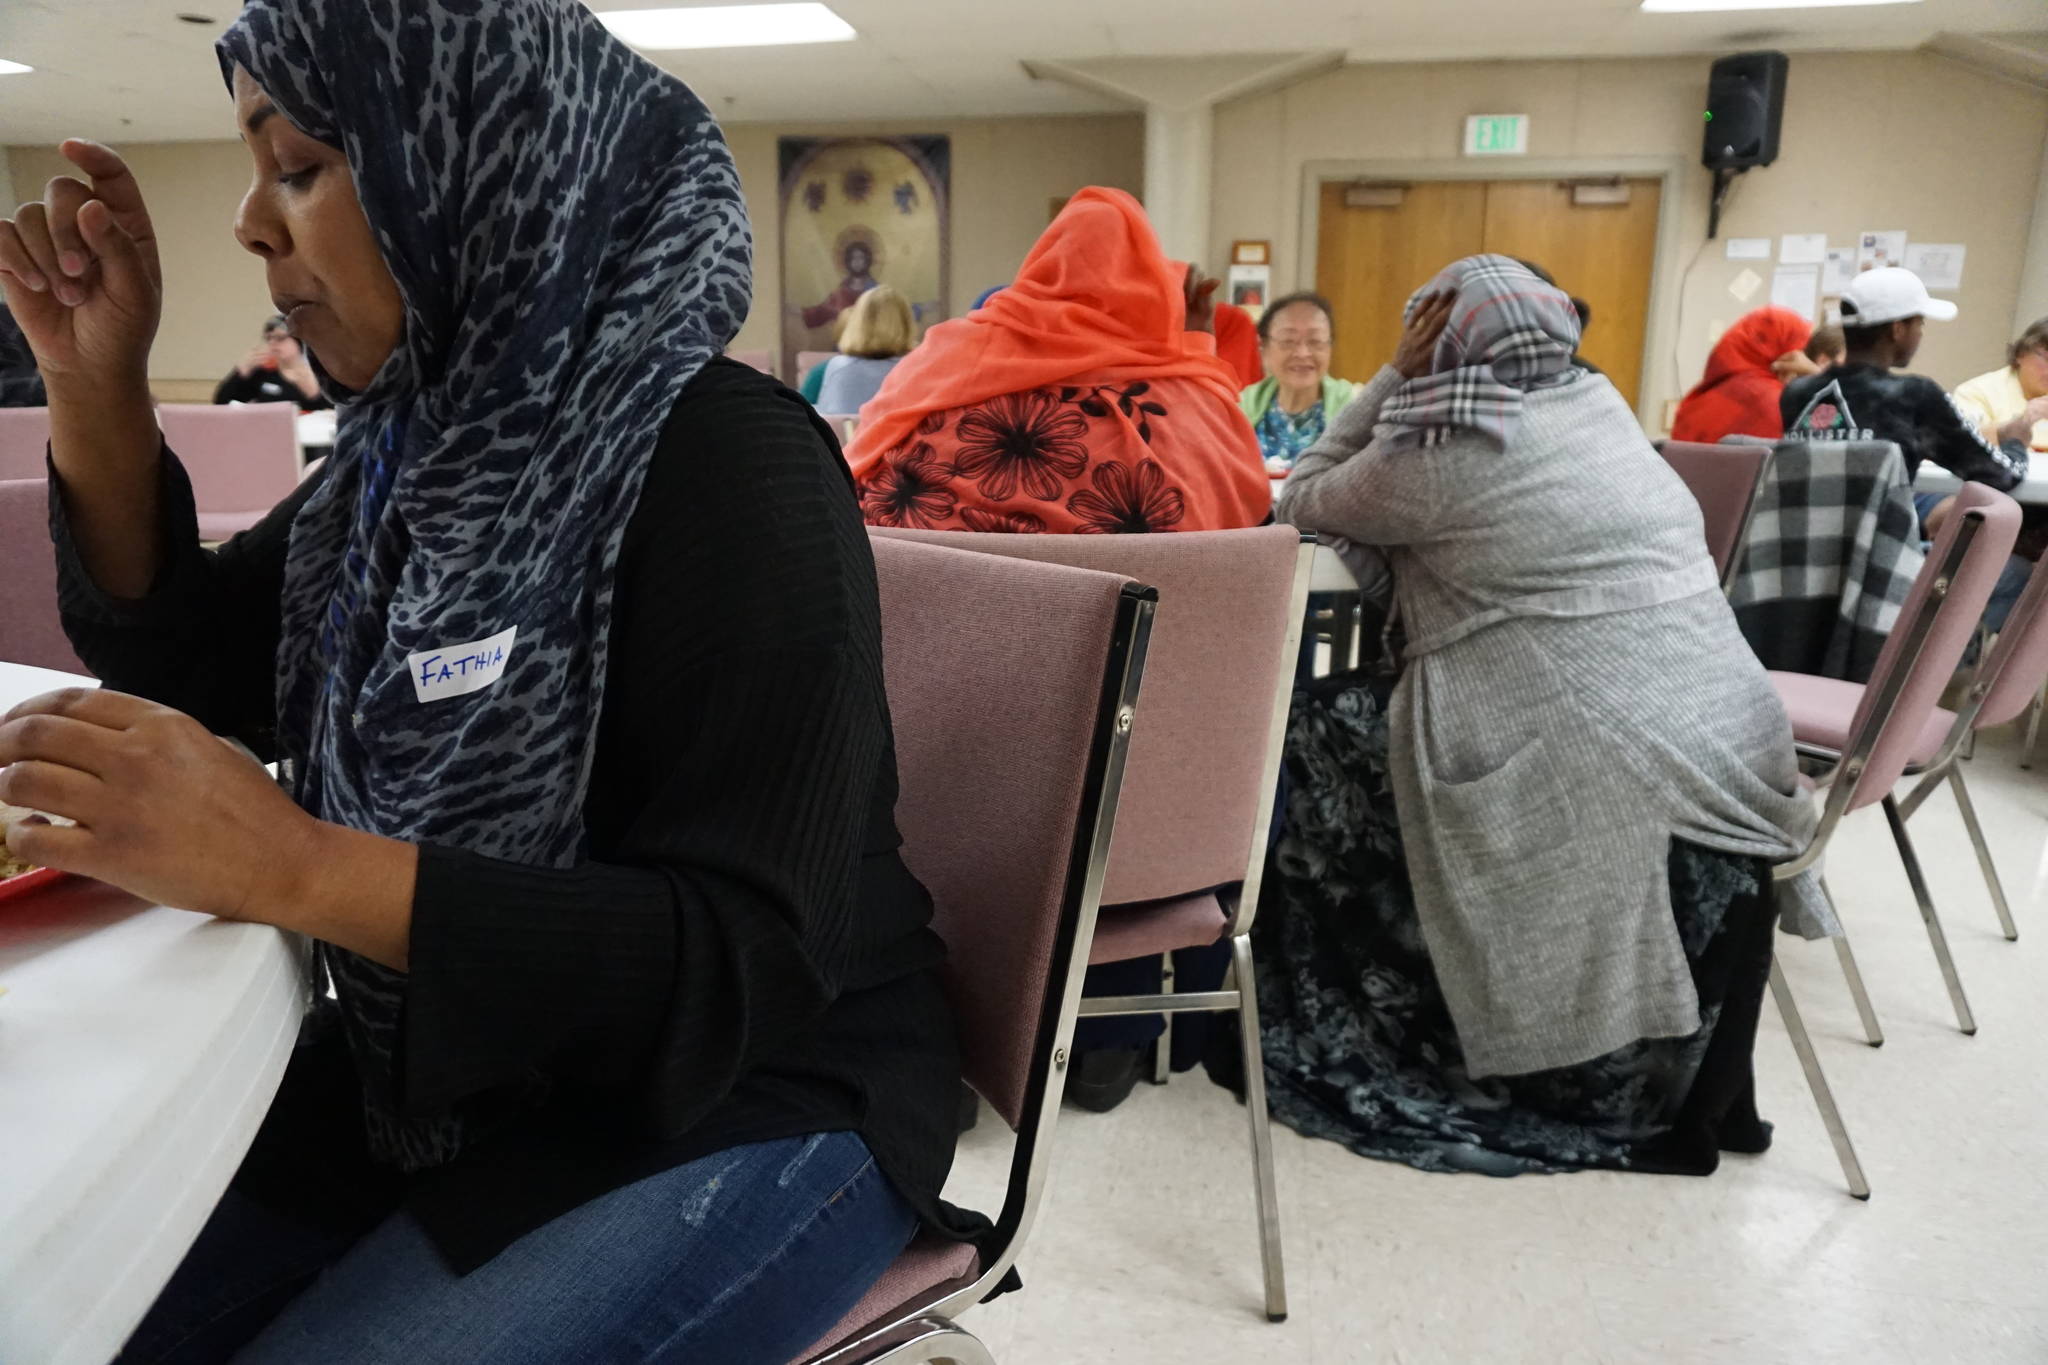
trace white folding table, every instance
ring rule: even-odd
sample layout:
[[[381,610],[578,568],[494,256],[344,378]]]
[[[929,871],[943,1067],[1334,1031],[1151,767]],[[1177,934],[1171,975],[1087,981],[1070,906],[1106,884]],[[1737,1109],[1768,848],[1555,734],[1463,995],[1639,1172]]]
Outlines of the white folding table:
[[[0,907],[0,1096],[0,1362],[42,1365],[106,1365],[184,1256],[244,1155],[278,1087],[307,1003],[303,941],[269,926],[233,923],[140,901],[108,887],[72,880]],[[0,714],[29,695],[91,680],[0,662]]]

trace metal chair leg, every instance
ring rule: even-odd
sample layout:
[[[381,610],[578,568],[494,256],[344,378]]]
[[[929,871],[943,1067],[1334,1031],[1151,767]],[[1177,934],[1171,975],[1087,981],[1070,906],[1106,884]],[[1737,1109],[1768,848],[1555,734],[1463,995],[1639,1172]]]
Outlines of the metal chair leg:
[[[1868,1200],[1871,1192],[1849,1135],[1779,962],[1774,955],[1770,970],[1770,987],[1839,1161],[1851,1195],[1858,1200]]]
[[[1165,1085],[1170,1081],[1174,1014],[1169,1012],[1162,1015],[1163,1029],[1154,1046],[1152,1084]],[[1172,952],[1162,954],[1161,993],[1167,996],[1175,992],[1175,970]]]
[[[2044,709],[2048,709],[2048,685],[2044,685],[2043,692],[2036,696],[2029,708],[2029,717],[2024,746],[2019,766],[2023,769],[2031,769],[2032,761],[2039,732]]]
[[[1884,800],[1883,807],[1952,1001],[1960,1030],[1966,1035],[1975,1035],[1977,1027],[1919,861],[1894,798],[1888,795]]]
[[[2005,937],[2010,941],[2016,941],[2019,935],[1999,876],[1960,768],[1951,767],[1948,779],[1976,854]]]
[[[1833,941],[1836,953],[1870,1047],[1883,1046],[1884,1036],[1848,940],[1845,924],[1825,878],[1820,878],[1820,888],[1843,931]]]
[[[1257,995],[1257,982],[1249,937],[1243,934],[1232,939],[1235,981],[1240,1001],[1237,1011],[1241,1035],[1247,1110],[1254,1159],[1267,1317],[1274,1323],[1286,1321],[1288,1310],[1270,1123],[1266,1096]]]

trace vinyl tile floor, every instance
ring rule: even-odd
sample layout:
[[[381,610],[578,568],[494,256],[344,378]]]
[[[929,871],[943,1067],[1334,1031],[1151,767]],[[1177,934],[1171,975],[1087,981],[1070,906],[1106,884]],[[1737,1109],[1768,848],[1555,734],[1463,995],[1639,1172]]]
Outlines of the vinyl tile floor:
[[[1781,939],[1781,956],[1874,1191],[1870,1203],[1852,1201],[1775,1008],[1767,1002],[1756,1053],[1760,1108],[1776,1125],[1776,1145],[1763,1157],[1731,1157],[1708,1179],[1593,1172],[1508,1179],[1420,1173],[1274,1127],[1291,1318],[1274,1326],[1263,1315],[1249,1151],[1242,1108],[1197,1072],[1139,1090],[1109,1116],[1066,1110],[1058,1127],[1050,1191],[1020,1262],[1026,1288],[963,1315],[1001,1364],[1475,1365],[1604,1362],[1608,1365],[1816,1365],[1833,1362],[1982,1365],[2048,1361],[2048,744],[2040,769],[2020,770],[2016,736],[1988,736],[1965,769],[2022,932],[2017,943],[2004,940],[1952,797],[1938,792],[1910,824],[1981,1028],[1974,1038],[1960,1034],[1881,811],[1848,818],[1826,865],[1888,1041],[1868,1048],[1829,946]],[[991,1211],[999,1205],[1011,1149],[1007,1129],[988,1113],[963,1141],[949,1198]]]

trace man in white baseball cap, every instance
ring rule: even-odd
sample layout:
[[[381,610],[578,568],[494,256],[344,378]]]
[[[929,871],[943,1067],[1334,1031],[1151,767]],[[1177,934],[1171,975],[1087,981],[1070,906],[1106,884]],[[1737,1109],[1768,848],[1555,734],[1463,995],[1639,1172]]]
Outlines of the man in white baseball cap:
[[[1869,440],[1897,442],[1904,454],[1910,478],[1928,460],[1969,481],[1978,481],[2007,492],[2024,479],[2029,465],[2024,432],[2011,441],[1988,442],[1935,380],[1899,371],[1911,363],[1919,348],[1926,320],[1949,321],[1958,315],[1955,303],[1930,297],[1922,281],[1906,268],[1890,267],[1863,272],[1850,283],[1840,299],[1847,354],[1842,364],[1787,384],[1780,398],[1787,440]],[[1938,527],[1943,496],[1915,494],[1926,534]]]

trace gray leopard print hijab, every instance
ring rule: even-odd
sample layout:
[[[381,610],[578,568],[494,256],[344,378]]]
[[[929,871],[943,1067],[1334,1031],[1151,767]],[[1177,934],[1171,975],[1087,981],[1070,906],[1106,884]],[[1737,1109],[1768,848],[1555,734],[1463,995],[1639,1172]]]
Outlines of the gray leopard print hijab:
[[[336,391],[340,414],[330,474],[293,523],[282,598],[278,729],[287,782],[309,812],[352,828],[550,868],[573,864],[584,850],[583,810],[605,687],[608,633],[620,548],[659,434],[682,387],[735,336],[751,297],[750,234],[736,171],[714,120],[691,91],[620,44],[577,0],[252,0],[217,45],[225,74],[242,66],[298,129],[345,152],[364,211],[405,301],[404,337],[363,392]],[[342,950],[323,949],[362,1082],[373,1151],[407,1170],[447,1161],[479,1114],[401,1115],[393,1062],[405,977]]]

